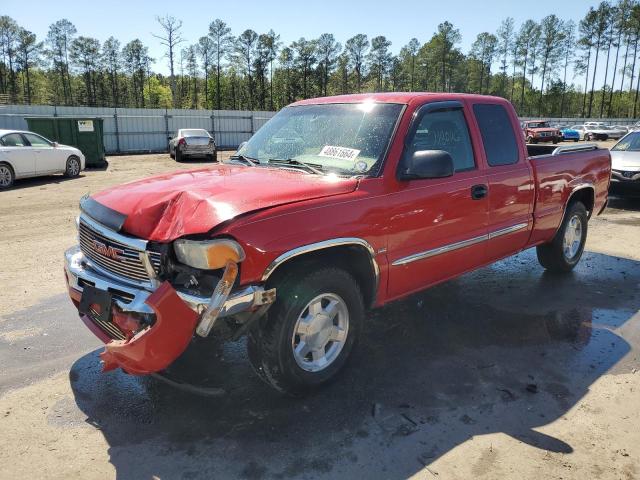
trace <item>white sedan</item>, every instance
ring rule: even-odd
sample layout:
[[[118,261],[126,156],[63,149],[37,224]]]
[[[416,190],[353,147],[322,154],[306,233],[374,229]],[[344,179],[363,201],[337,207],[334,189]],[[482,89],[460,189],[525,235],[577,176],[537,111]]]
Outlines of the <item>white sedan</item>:
[[[68,177],[76,177],[85,167],[85,157],[79,149],[70,146],[60,145],[32,132],[12,130],[0,130],[0,189],[5,189],[10,187],[16,179],[61,173]]]

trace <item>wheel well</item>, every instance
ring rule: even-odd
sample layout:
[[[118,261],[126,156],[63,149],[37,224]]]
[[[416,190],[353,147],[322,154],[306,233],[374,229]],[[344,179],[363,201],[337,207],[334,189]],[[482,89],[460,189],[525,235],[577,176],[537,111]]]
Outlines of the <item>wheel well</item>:
[[[0,161],[0,165],[5,165],[9,167],[9,168],[14,174],[15,176],[15,171],[12,165],[8,162],[4,161]]]
[[[372,262],[371,255],[365,247],[358,245],[341,245],[311,252],[294,257],[280,265],[269,277],[266,282],[267,289],[277,285],[281,279],[302,269],[307,270],[317,267],[334,266],[342,269],[353,275],[361,289],[365,305],[370,306],[374,304],[377,292],[377,274]]]
[[[590,218],[593,211],[595,202],[595,198],[594,189],[591,187],[585,187],[587,188],[582,188],[572,193],[567,203],[567,207],[573,203],[578,202],[578,201],[584,204]]]

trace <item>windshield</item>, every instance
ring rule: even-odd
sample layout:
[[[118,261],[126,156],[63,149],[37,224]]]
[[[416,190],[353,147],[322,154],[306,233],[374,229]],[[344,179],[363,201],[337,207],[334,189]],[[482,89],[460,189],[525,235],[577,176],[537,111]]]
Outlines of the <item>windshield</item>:
[[[279,160],[283,161],[290,160],[306,163],[322,170],[345,174],[356,174],[375,173],[382,162],[386,149],[403,106],[398,104],[372,103],[367,102],[356,104],[336,104],[306,105],[287,107],[282,110],[270,120],[238,151],[238,155],[265,163]]]
[[[528,124],[528,128],[549,128],[549,124],[546,122],[533,122]]]
[[[209,136],[207,131],[203,129],[189,129],[185,130],[181,130],[181,133],[183,137],[205,137]]]
[[[611,149],[617,151],[640,151],[640,132],[632,132],[626,136]]]

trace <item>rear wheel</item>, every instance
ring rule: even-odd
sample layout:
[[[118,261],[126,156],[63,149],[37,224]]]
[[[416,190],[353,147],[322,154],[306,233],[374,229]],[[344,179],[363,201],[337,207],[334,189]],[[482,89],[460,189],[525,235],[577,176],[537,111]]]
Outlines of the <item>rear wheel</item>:
[[[174,151],[170,148],[169,147],[169,152],[170,158],[175,159],[175,155]]]
[[[69,178],[75,177],[79,175],[81,167],[80,159],[76,156],[72,156],[68,158],[64,175]]]
[[[540,264],[546,269],[553,272],[569,272],[576,266],[582,255],[587,238],[588,218],[585,206],[580,202],[575,202],[570,204],[567,210],[562,224],[552,241],[546,244],[537,247],[537,256]]]
[[[249,333],[247,345],[249,358],[254,369],[263,380],[279,391],[294,395],[321,386],[335,377],[345,364],[360,332],[364,316],[364,303],[360,289],[354,278],[344,270],[332,267],[313,270],[300,270],[291,273],[277,285],[277,300],[268,312]]]
[[[0,166],[0,189],[6,189],[12,186],[15,180],[15,176],[13,170],[10,165],[2,163]]]
[[[179,162],[183,160],[183,155],[179,147],[176,147],[175,152],[175,157],[174,157],[177,162]]]
[[[575,138],[577,139],[574,139],[574,142],[579,142],[579,138]]]

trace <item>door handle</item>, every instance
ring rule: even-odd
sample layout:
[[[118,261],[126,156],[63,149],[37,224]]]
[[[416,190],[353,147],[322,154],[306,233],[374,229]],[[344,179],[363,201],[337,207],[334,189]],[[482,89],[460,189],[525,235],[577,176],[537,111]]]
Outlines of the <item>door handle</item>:
[[[488,192],[488,188],[487,185],[483,184],[478,184],[480,185],[474,185],[471,189],[471,198],[474,200],[479,200],[487,196]]]

